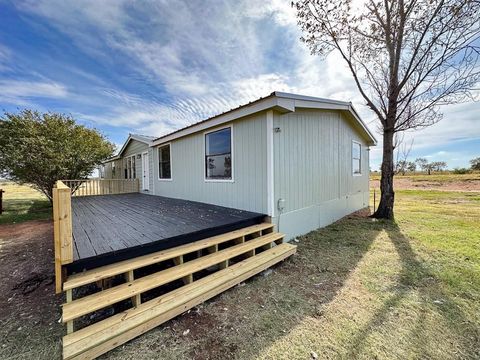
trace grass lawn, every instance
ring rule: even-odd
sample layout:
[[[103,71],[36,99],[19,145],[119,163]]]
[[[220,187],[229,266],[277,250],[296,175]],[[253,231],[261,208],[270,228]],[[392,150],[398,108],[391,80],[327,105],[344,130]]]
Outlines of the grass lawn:
[[[375,221],[362,214],[348,217],[332,225],[299,238],[297,254],[287,261],[168,322],[105,355],[105,359],[310,359],[313,351],[322,359],[480,359],[480,192],[417,190],[396,190],[396,221]],[[53,301],[53,284],[24,296],[23,301],[32,300],[39,308],[23,305],[21,295],[12,295],[10,287],[2,288],[0,283],[0,292],[16,301],[0,300],[5,315],[0,320],[0,358],[59,358],[62,326],[56,322],[59,316],[59,298]],[[19,260],[17,265],[12,263],[0,271],[15,274],[26,265]],[[35,261],[51,265],[47,255],[41,255]],[[14,238],[10,243],[11,254],[18,253]],[[13,259],[6,249],[3,256]],[[45,232],[46,240],[51,238],[50,232]],[[41,235],[30,236],[36,242]]]
[[[397,192],[397,222],[376,221],[364,216],[352,216],[328,227],[311,233],[299,239],[297,255],[275,268],[270,275],[257,277],[186,314],[106,355],[110,359],[148,358],[154,356],[164,359],[192,358],[199,359],[309,359],[313,351],[322,359],[476,359],[480,358],[480,229],[480,193],[469,193],[438,191],[401,191]]]
[[[52,215],[52,211],[49,200],[42,194],[36,190],[28,186],[18,185],[14,183],[5,181],[0,181],[0,189],[4,189],[3,200],[3,213],[0,217],[0,224],[14,223],[18,223],[29,220],[50,219]]]

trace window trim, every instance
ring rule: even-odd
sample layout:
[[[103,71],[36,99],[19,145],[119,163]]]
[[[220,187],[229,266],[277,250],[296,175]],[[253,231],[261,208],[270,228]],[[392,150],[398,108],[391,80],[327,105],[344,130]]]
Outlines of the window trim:
[[[351,152],[352,150],[351,157],[352,175],[355,176],[362,176],[362,144],[359,142],[355,140],[352,140],[352,145]],[[358,144],[360,148],[359,155],[360,157],[358,158],[359,162],[359,172],[357,173],[354,172],[353,161],[357,158],[354,158],[353,153],[353,144]]]
[[[171,142],[167,143],[165,143],[158,146],[157,147],[157,155],[156,153],[157,159],[157,164],[158,168],[157,175],[159,181],[171,181],[173,180],[173,176],[172,157],[172,151]],[[160,148],[167,147],[165,146],[169,146],[170,150],[170,155],[169,153],[170,161],[170,178],[161,178],[160,175],[160,153],[159,155]]]
[[[235,165],[234,161],[234,148],[233,143],[234,133],[233,124],[229,124],[224,126],[214,128],[203,132],[203,155],[202,162],[204,178],[204,182],[221,183],[235,183],[235,174],[234,169]],[[206,163],[206,137],[208,134],[223,130],[230,128],[230,132],[231,136],[230,140],[232,169],[231,170],[231,179],[213,179],[207,178]]]
[[[123,158],[125,162],[124,163],[125,165],[123,177],[122,179],[128,180],[132,180],[137,179],[136,175],[136,158],[137,154],[136,153],[131,155],[126,156]],[[130,159],[131,163],[131,170],[132,176],[135,171],[135,176],[129,177],[128,176],[128,159]],[[127,172],[127,177],[125,177],[125,169]],[[135,167],[134,168],[133,163],[135,163]],[[133,158],[133,162],[132,160]]]

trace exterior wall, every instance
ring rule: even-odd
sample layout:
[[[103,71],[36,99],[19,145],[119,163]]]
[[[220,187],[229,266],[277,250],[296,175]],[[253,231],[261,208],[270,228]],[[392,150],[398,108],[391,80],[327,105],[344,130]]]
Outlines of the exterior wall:
[[[282,115],[274,113],[274,128],[280,128],[274,134],[274,183],[275,215],[274,220],[280,231],[286,234],[289,239],[327,225],[350,213],[368,205],[369,187],[369,152],[365,142],[340,112],[323,110],[299,110]],[[352,171],[352,139],[362,144],[361,176],[353,176]],[[284,199],[284,209],[280,212],[277,207],[278,199]]]
[[[204,131],[175,140],[171,142],[171,156],[172,180],[159,180],[158,171],[158,147],[153,148],[153,170],[154,194],[170,197],[192,200],[267,214],[266,171],[266,113],[264,112],[237,120],[227,125],[233,125],[233,182],[205,181],[204,136]]]
[[[125,158],[129,156],[135,155],[135,166],[136,178],[138,178],[140,182],[140,187],[142,187],[142,162],[141,158],[139,159],[137,155],[140,155],[144,152],[150,152],[149,146],[142,142],[135,140],[131,139],[120,159],[112,161],[105,164],[105,179],[125,179]],[[115,163],[115,174],[112,174],[112,163]],[[150,189],[152,189],[152,177],[150,180]],[[149,158],[149,159],[151,163],[151,158]]]

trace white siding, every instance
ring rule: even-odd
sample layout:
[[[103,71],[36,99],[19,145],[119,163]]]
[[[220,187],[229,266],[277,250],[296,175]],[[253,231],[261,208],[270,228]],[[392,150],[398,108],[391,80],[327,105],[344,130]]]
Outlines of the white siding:
[[[158,180],[158,147],[153,148],[153,182],[155,195],[159,195],[209,203],[262,213],[267,213],[266,174],[266,112],[233,121],[233,164],[234,182],[206,182],[204,178],[205,173],[204,144],[204,133],[201,132],[175,140],[171,142],[172,174],[172,181]]]
[[[274,127],[280,130],[274,134],[274,143],[275,201],[285,198],[285,207],[281,214],[276,208],[276,223],[280,214],[280,231],[286,233],[288,238],[302,234],[319,227],[325,226],[354,211],[368,205],[368,149],[365,142],[342,115],[339,111],[313,110],[298,110],[284,115],[276,113],[274,119]],[[362,176],[352,176],[352,140],[362,143]]]

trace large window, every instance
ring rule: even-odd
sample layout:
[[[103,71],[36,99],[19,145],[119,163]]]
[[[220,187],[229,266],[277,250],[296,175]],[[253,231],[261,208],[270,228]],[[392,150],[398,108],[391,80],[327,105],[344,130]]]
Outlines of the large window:
[[[135,154],[131,156],[127,157],[124,159],[125,163],[124,172],[125,170],[125,179],[135,179],[136,177]]]
[[[354,175],[361,175],[361,144],[357,142],[353,141],[352,144],[352,171]]]
[[[159,168],[159,179],[170,180],[171,178],[171,149],[170,144],[168,144],[158,148]]]
[[[232,180],[232,128],[228,127],[220,130],[205,134],[205,178],[211,180]]]

